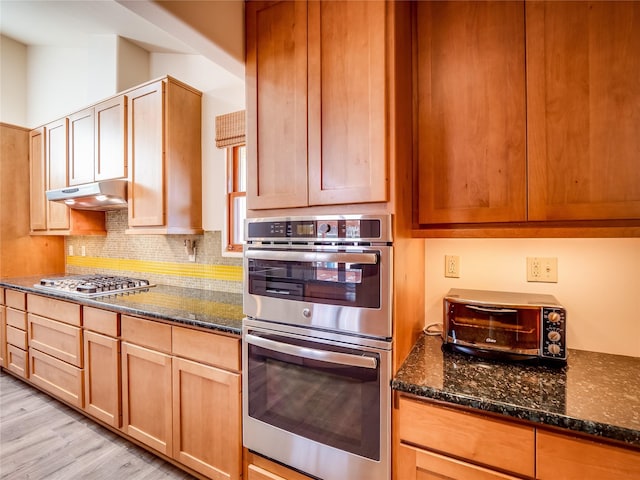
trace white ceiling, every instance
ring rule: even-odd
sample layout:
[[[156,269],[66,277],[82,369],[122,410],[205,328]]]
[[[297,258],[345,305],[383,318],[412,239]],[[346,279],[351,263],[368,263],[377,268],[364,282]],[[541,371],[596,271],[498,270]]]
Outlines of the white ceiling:
[[[114,0],[0,0],[0,33],[26,45],[69,47],[76,47],[86,45],[90,36],[100,34],[115,34],[128,40],[151,52],[197,54],[192,48]]]

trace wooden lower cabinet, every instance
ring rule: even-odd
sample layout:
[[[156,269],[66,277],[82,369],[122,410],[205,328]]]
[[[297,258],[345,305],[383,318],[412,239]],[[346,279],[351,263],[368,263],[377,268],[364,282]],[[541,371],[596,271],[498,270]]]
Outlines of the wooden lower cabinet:
[[[479,466],[429,451],[402,444],[397,447],[397,471],[396,478],[404,480],[430,480],[457,479],[464,480],[468,479],[481,480],[515,480],[520,478],[498,472]]]
[[[84,408],[87,413],[100,420],[118,429],[121,425],[120,355],[120,342],[115,338],[89,331],[85,331],[83,340],[84,344],[84,364],[85,370],[84,381],[85,403]]]
[[[245,476],[247,480],[312,480],[312,478],[255,454],[245,449]]]
[[[39,351],[53,356],[58,359],[77,367],[82,368],[83,364],[82,351],[82,328],[28,313],[28,339],[30,349],[35,349]]]
[[[128,343],[122,341],[121,348],[122,399],[122,429],[125,433],[139,441],[168,456],[172,456],[172,383],[171,378],[172,374],[171,363],[172,359],[170,355]]]
[[[83,370],[66,362],[32,348],[29,348],[29,378],[31,382],[44,390],[77,407],[83,408]]]
[[[241,413],[241,378],[239,373],[234,373],[210,366],[179,358],[173,358],[173,455],[174,459],[214,480],[240,479],[242,462]]]
[[[27,331],[26,297],[24,293],[11,290],[6,290],[5,295],[5,302],[6,306],[1,307],[4,313],[2,325],[3,340],[2,341],[2,350],[5,357],[3,361],[2,366],[13,373],[23,378],[28,378],[29,374],[27,348],[28,348]]]
[[[637,480],[640,476],[640,452],[564,435],[539,430],[536,435],[537,459],[536,478],[543,480],[547,479],[582,480]]]

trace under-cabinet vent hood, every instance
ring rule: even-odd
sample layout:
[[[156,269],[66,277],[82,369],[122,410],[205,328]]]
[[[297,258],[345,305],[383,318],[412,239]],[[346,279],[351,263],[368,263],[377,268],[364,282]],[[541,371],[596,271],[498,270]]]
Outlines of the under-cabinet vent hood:
[[[103,211],[127,208],[127,179],[116,179],[68,187],[46,191],[47,200],[63,203],[74,209]]]

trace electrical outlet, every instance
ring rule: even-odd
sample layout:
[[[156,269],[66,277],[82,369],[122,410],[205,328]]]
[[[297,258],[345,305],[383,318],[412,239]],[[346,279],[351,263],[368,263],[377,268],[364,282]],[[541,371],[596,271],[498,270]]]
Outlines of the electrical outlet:
[[[73,245],[69,245],[68,248],[68,256],[73,256],[74,254],[74,250]]]
[[[86,248],[83,244],[83,246],[81,246],[81,256],[86,256]]]
[[[558,283],[558,275],[557,258],[553,257],[549,257],[545,258],[541,257],[527,257],[527,282],[533,282]]]
[[[445,277],[456,278],[460,278],[460,260],[459,256],[449,255],[445,255]]]

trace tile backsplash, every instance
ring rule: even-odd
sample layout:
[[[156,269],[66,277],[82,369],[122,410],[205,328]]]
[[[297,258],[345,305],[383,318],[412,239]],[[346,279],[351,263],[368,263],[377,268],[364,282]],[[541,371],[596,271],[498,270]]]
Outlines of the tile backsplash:
[[[220,231],[206,232],[202,235],[126,235],[127,219],[127,210],[106,211],[107,236],[70,236],[65,239],[66,265],[66,274],[104,274],[123,275],[149,279],[153,283],[158,283],[183,287],[215,290],[233,293],[242,293],[242,258],[222,256],[222,235]],[[190,262],[185,247],[185,240],[196,241],[196,262]]]

